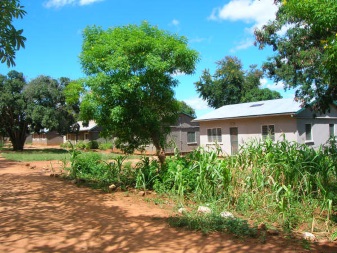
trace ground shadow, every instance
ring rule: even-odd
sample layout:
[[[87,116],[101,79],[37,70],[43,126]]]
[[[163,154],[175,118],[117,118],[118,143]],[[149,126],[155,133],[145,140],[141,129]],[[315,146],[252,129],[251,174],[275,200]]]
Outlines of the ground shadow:
[[[75,252],[126,252],[247,252],[337,252],[337,245],[326,245],[323,249],[322,245],[312,245],[311,251],[306,251],[299,245],[286,245],[283,239],[277,237],[264,244],[254,239],[236,239],[230,236],[218,233],[205,236],[199,233],[169,227],[166,221],[167,216],[157,207],[158,212],[147,203],[135,203],[135,199],[127,195],[118,195],[104,194],[100,191],[84,188],[80,188],[69,182],[46,176],[36,171],[32,171],[26,168],[22,168],[22,173],[13,174],[9,171],[0,174],[3,183],[0,186],[0,252],[58,252],[62,253]],[[7,166],[14,166],[8,162]]]

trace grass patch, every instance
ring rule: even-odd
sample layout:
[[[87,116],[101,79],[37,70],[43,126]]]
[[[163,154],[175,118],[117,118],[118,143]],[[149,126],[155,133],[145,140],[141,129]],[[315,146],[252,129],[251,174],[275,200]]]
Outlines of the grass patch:
[[[36,149],[32,150],[14,151],[6,151],[1,153],[1,156],[9,160],[18,161],[41,161],[62,160],[69,160],[70,156],[68,151],[63,149],[56,149],[53,148],[49,149]]]
[[[216,231],[225,232],[232,234],[237,237],[241,238],[246,237],[257,237],[257,228],[249,226],[248,222],[245,220],[237,218],[226,218],[228,219],[223,218],[219,215],[211,214],[206,214],[188,213],[182,216],[177,216],[169,217],[168,222],[171,226],[176,227],[183,227],[192,230],[200,231],[205,234]]]

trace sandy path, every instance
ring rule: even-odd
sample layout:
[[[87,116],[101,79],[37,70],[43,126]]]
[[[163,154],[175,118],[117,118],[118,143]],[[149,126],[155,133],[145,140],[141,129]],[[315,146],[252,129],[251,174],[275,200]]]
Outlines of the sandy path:
[[[32,162],[29,167],[24,163],[7,161],[0,157],[0,251],[5,253],[16,252],[110,252],[213,252],[337,252],[337,244],[314,244],[311,251],[306,251],[300,246],[285,241],[281,236],[269,238],[267,243],[263,244],[258,240],[239,240],[226,235],[216,233],[205,237],[200,233],[170,228],[165,221],[171,212],[144,201],[137,196],[128,196],[124,193],[104,194],[98,191],[86,188],[80,188],[69,182],[50,177],[43,171],[44,167],[50,166],[50,162]],[[56,168],[60,164],[54,163],[52,167]],[[29,168],[36,165],[34,169]]]

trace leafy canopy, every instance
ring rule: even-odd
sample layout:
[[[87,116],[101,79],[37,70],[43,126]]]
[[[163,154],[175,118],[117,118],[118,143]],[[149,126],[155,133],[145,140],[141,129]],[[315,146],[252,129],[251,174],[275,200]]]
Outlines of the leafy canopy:
[[[74,121],[72,110],[65,104],[65,98],[63,94],[63,89],[70,79],[64,78],[57,80],[44,76],[38,77],[27,83],[22,74],[16,71],[11,71],[5,76],[0,74],[0,128],[1,134],[9,137],[14,150],[22,150],[28,133],[32,132],[39,132],[45,129],[58,131],[60,133],[66,133],[69,127]]]
[[[267,89],[260,89],[259,87],[261,77],[262,79],[263,74],[260,70],[256,69],[256,66],[250,66],[250,71],[244,71],[240,60],[236,57],[227,56],[222,60],[217,62],[217,68],[213,76],[210,74],[209,70],[204,70],[202,75],[199,81],[195,83],[197,90],[202,98],[207,101],[209,106],[216,108],[218,108],[224,105],[235,104],[245,102],[250,102],[280,98],[282,97],[278,92]]]
[[[158,151],[164,147],[166,136],[169,132],[169,126],[176,121],[179,108],[177,102],[174,98],[173,88],[179,83],[174,77],[174,73],[181,72],[187,74],[193,73],[198,59],[198,53],[188,48],[186,37],[171,34],[143,21],[141,25],[130,25],[106,29],[94,26],[88,27],[84,30],[84,39],[80,59],[84,71],[88,76],[85,83],[89,90],[81,105],[81,116],[83,120],[94,119],[104,130],[106,135],[112,135],[117,138],[116,145],[126,152],[132,152],[143,145],[153,142]]]
[[[22,35],[23,31],[22,29],[18,30],[13,26],[13,19],[22,18],[27,13],[20,4],[20,0],[1,0],[0,3],[1,16],[0,19],[0,59],[3,64],[5,61],[8,67],[16,65],[14,61],[15,57],[15,52],[21,48],[19,47],[24,47],[24,43],[27,39]]]
[[[313,109],[324,112],[330,106],[328,105],[337,99],[337,5],[335,0],[307,0],[303,1],[293,0],[277,0],[274,2],[280,6],[276,16],[276,20],[267,24],[260,30],[255,30],[256,42],[261,50],[266,46],[271,46],[276,53],[273,57],[270,57],[263,67],[268,76],[276,81],[283,81],[286,88],[296,88],[295,97],[305,105],[309,104],[314,100]]]
[[[183,101],[177,101],[179,109],[180,114],[181,113],[184,113],[191,116],[195,118],[196,116],[195,110],[190,106]]]

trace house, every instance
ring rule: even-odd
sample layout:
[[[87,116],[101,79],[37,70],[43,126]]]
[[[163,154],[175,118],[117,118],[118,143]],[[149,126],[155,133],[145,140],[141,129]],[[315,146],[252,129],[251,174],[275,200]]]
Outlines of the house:
[[[86,125],[83,121],[79,121],[75,124],[78,124],[78,132],[76,133],[69,133],[65,136],[64,141],[65,142],[70,141],[74,143],[75,143],[79,141],[88,141],[99,140],[100,138],[100,133],[102,129],[92,120],[90,120]]]
[[[176,147],[180,153],[187,153],[192,151],[197,148],[200,144],[199,123],[197,122],[193,122],[194,117],[184,113],[180,113],[177,121],[175,125],[170,126],[171,130],[170,134],[168,135],[166,140],[167,146],[165,150],[166,154],[173,154]],[[155,154],[156,150],[154,146],[151,144],[145,147],[145,152],[148,154]]]
[[[217,143],[225,153],[232,155],[238,152],[239,146],[252,139],[264,139],[268,136],[274,140],[281,140],[284,136],[289,141],[295,141],[299,143],[304,143],[315,148],[326,142],[330,137],[335,135],[337,120],[337,107],[331,104],[330,111],[325,114],[316,113],[307,108],[301,108],[300,104],[292,99],[286,98],[284,99],[279,99],[238,104],[224,106],[194,120],[200,124],[200,145],[204,147],[213,146]]]
[[[46,131],[39,133],[34,133],[28,137],[27,136],[26,143],[30,143],[29,142],[33,145],[52,146],[61,145],[59,144],[63,143],[63,136],[58,133],[59,132],[53,131]]]
[[[192,151],[200,145],[200,138],[199,123],[193,121],[193,117],[189,115],[184,113],[180,113],[178,120],[176,124],[170,127],[171,131],[167,138],[168,148],[166,148],[166,153],[174,153],[175,146],[181,153],[187,153]]]

